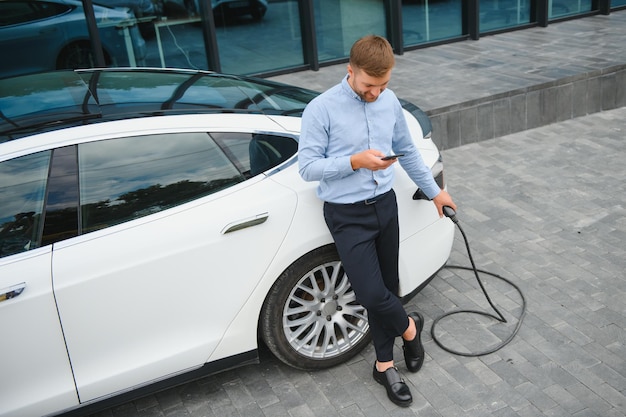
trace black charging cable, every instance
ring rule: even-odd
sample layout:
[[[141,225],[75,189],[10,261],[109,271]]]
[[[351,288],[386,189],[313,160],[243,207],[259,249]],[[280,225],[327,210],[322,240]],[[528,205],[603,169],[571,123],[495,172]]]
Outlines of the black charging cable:
[[[464,240],[468,255],[471,263],[471,267],[452,265],[446,265],[445,268],[450,269],[456,269],[473,271],[476,279],[491,308],[495,311],[495,315],[484,311],[476,310],[457,310],[446,313],[434,320],[431,329],[432,338],[439,347],[450,353],[462,356],[471,357],[483,356],[497,351],[504,347],[513,339],[520,329],[523,319],[526,313],[526,300],[520,288],[513,282],[497,274],[483,270],[477,269],[471,253],[469,243],[465,233],[459,223],[454,210],[450,207],[444,205],[443,209],[444,215],[454,222],[461,233]],[[506,319],[493,303],[480,278],[479,272],[485,274],[495,277],[509,284],[516,289],[520,296],[522,301],[522,310],[518,322],[513,331],[508,338],[501,343],[492,348],[479,352],[462,352],[447,347],[437,338],[435,330],[436,325],[443,319],[450,316],[463,313],[475,314],[485,316],[496,320],[502,323],[507,323]]]

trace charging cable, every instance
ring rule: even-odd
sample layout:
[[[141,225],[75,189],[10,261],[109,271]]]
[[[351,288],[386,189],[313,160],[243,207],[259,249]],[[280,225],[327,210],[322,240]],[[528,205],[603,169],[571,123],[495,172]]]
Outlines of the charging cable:
[[[518,332],[521,326],[524,317],[526,313],[526,300],[520,288],[513,282],[497,274],[482,270],[476,268],[470,249],[469,243],[464,231],[458,222],[455,211],[451,207],[445,206],[443,208],[444,215],[454,222],[461,233],[464,240],[468,255],[471,263],[471,267],[452,265],[446,265],[445,268],[450,269],[457,269],[473,271],[476,279],[491,308],[495,311],[495,315],[484,311],[476,310],[457,310],[446,313],[434,320],[431,329],[432,339],[444,350],[450,353],[462,356],[471,357],[476,357],[486,355],[498,351],[510,342]],[[509,284],[516,289],[520,296],[522,301],[522,310],[518,322],[513,331],[508,338],[501,343],[492,348],[479,352],[462,352],[447,347],[437,338],[435,329],[440,320],[453,315],[464,313],[475,314],[485,316],[496,320],[502,323],[507,323],[506,319],[493,303],[487,292],[479,275],[479,272],[485,274],[490,275],[503,281]]]

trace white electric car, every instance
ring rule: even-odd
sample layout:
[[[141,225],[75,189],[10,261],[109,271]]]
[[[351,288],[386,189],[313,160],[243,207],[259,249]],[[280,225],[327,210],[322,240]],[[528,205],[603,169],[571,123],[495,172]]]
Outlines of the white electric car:
[[[156,69],[100,69],[55,72],[0,80],[0,326],[3,330],[0,381],[0,414],[14,416],[48,415],[71,411],[87,412],[163,387],[258,360],[258,343],[265,343],[278,358],[294,367],[311,370],[333,366],[353,356],[369,342],[366,311],[356,302],[323,219],[322,204],[315,194],[316,183],[303,182],[297,171],[297,146],[302,108],[318,93],[297,87],[256,79],[197,71]],[[401,297],[409,299],[448,261],[455,228],[448,218],[439,218],[433,203],[418,198],[417,188],[399,168],[395,184],[401,220]],[[416,144],[440,185],[444,186],[440,153],[431,139],[428,117],[415,106],[405,102],[406,116]]]

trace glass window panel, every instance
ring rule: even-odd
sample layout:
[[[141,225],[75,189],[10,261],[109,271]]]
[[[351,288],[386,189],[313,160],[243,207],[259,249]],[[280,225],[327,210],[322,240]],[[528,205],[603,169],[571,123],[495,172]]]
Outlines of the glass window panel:
[[[424,43],[462,36],[462,4],[461,0],[444,0],[440,1],[418,0],[402,0],[403,27],[403,41],[405,46],[409,46]]]
[[[295,0],[274,1],[268,4],[264,1],[255,1],[213,2],[222,5],[214,12],[222,73],[252,74],[277,70],[304,64],[304,56],[302,48],[299,2]],[[265,6],[265,12],[260,11]]]
[[[229,132],[225,133],[211,133],[211,135],[229,158],[247,178],[254,176],[273,168],[285,161],[295,154],[297,150],[297,142],[292,138],[256,133],[246,133]]]
[[[200,17],[193,12],[188,12],[184,9],[176,11],[166,8],[163,16],[153,21],[151,30],[143,29],[144,37],[146,41],[146,48],[145,61],[146,65],[153,67],[173,68],[208,69],[208,64]],[[175,1],[167,4],[176,5]]]
[[[104,55],[106,65],[119,67],[134,66],[146,66],[146,42],[140,32],[137,19],[131,8],[113,8],[109,7],[117,0],[100,0],[100,4],[94,3],[94,12]],[[67,68],[87,68],[93,66],[88,57],[81,55],[90,52],[89,43],[79,44],[80,48],[70,49],[63,59],[68,60],[63,67]]]
[[[592,0],[548,0],[549,12],[549,19],[564,17],[579,14],[586,13],[592,10]]]
[[[0,163],[0,177],[2,181],[0,188],[0,257],[6,256],[26,251],[40,246],[40,239],[39,226],[43,208],[51,151],[45,151],[22,157],[17,158]]]
[[[626,0],[611,0],[611,5],[612,9],[613,7],[626,6]]]
[[[245,179],[207,133],[179,133],[107,140],[79,145],[79,177],[83,233],[120,223],[151,214],[221,190]]]
[[[348,57],[352,44],[361,37],[369,34],[386,35],[385,16],[384,4],[382,0],[319,0],[314,2],[315,20],[319,60],[321,62]]]
[[[200,8],[199,0],[94,0],[94,2],[124,9],[128,8],[129,17],[121,22],[98,22],[101,37],[110,26],[116,27],[122,41],[124,54],[118,52],[111,65],[124,66],[143,66],[167,68],[174,68],[209,69],[207,60],[201,21],[199,12]],[[111,40],[120,41],[111,34],[108,34]]]
[[[526,24],[530,22],[530,1],[514,0],[480,0],[479,6],[480,24],[480,31],[481,33],[513,27],[520,25]]]

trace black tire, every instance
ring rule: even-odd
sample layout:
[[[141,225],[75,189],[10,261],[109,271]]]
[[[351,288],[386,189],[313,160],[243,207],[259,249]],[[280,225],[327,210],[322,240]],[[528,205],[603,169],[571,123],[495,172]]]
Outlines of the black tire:
[[[94,61],[89,42],[79,42],[66,46],[59,54],[57,61],[57,69],[66,69],[89,68],[94,66]]]
[[[56,68],[58,70],[65,69],[69,69],[92,68],[96,66],[94,57],[92,53],[91,46],[88,41],[81,41],[66,46],[61,51],[57,57]],[[105,65],[111,65],[111,60],[105,50],[104,55]]]
[[[259,21],[264,17],[266,10],[267,9],[261,8],[253,8],[251,11],[251,15],[254,21]]]
[[[355,296],[345,274],[334,245],[328,245],[315,250],[293,263],[279,278],[270,291],[261,313],[260,322],[261,337],[273,354],[283,362],[295,368],[306,370],[316,370],[328,368],[344,362],[360,352],[370,341],[369,327],[366,310],[356,302]]]

